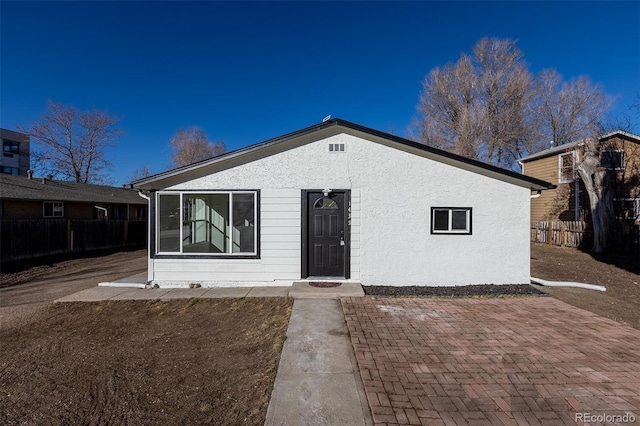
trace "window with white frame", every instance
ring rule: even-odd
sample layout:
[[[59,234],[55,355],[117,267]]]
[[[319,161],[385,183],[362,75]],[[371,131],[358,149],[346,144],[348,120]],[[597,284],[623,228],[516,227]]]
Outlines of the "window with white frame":
[[[215,192],[162,192],[157,195],[157,213],[156,228],[157,245],[156,252],[160,254],[231,255],[258,255],[257,238],[257,208],[258,204],[257,191],[217,191]]]
[[[472,228],[472,209],[468,207],[431,207],[431,234],[471,234]]]
[[[64,217],[64,211],[63,202],[59,202],[55,201],[56,202],[43,202],[43,217]]]
[[[622,170],[624,167],[624,151],[620,150],[603,150],[601,156],[601,166],[609,170]]]
[[[576,176],[576,151],[572,151],[567,153],[561,154],[558,157],[558,183],[569,183],[574,181]]]

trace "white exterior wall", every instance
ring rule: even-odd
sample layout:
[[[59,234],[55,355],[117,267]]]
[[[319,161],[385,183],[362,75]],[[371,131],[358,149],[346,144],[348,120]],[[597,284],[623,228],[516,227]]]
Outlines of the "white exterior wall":
[[[351,189],[351,279],[367,285],[447,285],[529,283],[529,189],[510,184],[353,136],[341,134],[214,174],[167,188],[171,190],[260,189],[260,259],[153,259],[153,281],[161,285],[187,285],[192,282],[219,285],[289,285],[301,278],[301,189]],[[430,207],[471,207],[473,235],[431,235],[430,230]],[[345,143],[345,153],[328,152],[328,143]]]

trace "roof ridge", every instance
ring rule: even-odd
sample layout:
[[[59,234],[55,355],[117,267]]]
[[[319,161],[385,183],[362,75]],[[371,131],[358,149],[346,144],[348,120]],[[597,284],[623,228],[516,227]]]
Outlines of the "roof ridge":
[[[342,119],[337,117],[296,131],[236,150],[205,160],[193,164],[170,170],[132,182],[133,187],[139,187],[146,184],[168,178],[174,177],[186,172],[196,170],[202,167],[232,158],[289,140],[333,127],[339,126],[374,137],[380,138],[407,147],[417,149],[456,163],[465,164],[475,169],[480,169],[538,186],[547,187],[554,187],[550,183],[510,170],[472,159],[422,144],[418,142],[377,130]]]

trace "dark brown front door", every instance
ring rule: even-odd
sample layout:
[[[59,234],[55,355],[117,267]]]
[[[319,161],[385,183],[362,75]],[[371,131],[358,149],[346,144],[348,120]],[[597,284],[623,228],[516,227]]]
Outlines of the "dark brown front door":
[[[322,277],[346,277],[345,273],[346,267],[345,257],[347,245],[345,205],[347,201],[346,192],[335,191],[327,194],[320,192],[307,192],[307,275]]]

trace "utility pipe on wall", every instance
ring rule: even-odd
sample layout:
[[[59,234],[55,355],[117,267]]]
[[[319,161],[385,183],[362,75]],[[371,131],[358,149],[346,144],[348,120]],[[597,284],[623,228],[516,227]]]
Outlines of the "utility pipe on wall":
[[[104,212],[104,216],[105,220],[108,219],[108,212],[106,208],[95,205],[94,206],[95,208]]]
[[[147,245],[148,253],[147,282],[148,284],[154,280],[154,269],[153,262],[151,258],[151,237],[152,233],[150,228],[148,228],[149,232],[148,233],[148,238]],[[151,223],[151,213],[150,204],[151,202],[150,197],[143,193],[143,191],[139,188],[138,193],[139,196],[147,201],[148,212],[148,216],[147,227],[149,227]]]
[[[606,291],[606,287],[597,285],[589,284],[574,282],[549,281],[534,277],[530,277],[531,283],[538,284],[543,286],[556,287],[574,287],[587,289],[601,291]]]

